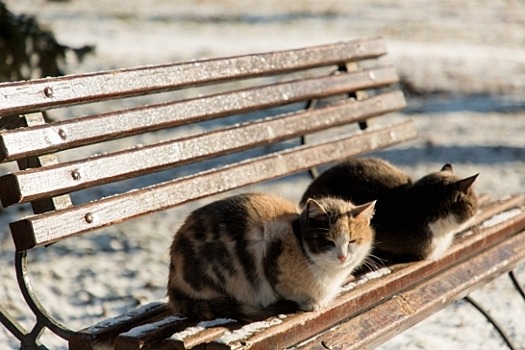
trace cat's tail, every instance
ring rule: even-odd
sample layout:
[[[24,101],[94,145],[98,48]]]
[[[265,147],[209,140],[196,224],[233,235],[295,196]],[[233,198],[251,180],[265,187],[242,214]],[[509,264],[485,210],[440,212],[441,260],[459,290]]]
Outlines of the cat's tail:
[[[280,301],[266,307],[259,307],[240,303],[231,298],[224,297],[207,300],[179,299],[169,298],[173,310],[177,313],[193,319],[206,320],[211,320],[219,318],[230,318],[246,322],[261,321],[270,317],[288,313],[297,312],[298,306],[296,302],[286,300]]]

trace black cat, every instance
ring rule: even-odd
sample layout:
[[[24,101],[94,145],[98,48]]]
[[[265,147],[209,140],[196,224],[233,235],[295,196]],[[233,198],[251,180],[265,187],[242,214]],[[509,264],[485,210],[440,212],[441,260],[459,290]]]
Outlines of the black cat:
[[[377,200],[372,223],[376,233],[373,254],[376,258],[393,262],[429,259],[436,259],[442,256],[452,243],[455,234],[468,226],[477,211],[477,197],[472,186],[478,174],[463,179],[454,175],[451,164],[445,164],[440,171],[427,175],[415,182],[405,173],[386,161],[373,158],[353,158],[342,162],[327,170],[312,182],[302,197],[301,204],[305,203],[308,198],[318,198],[326,196],[338,197],[359,204]]]

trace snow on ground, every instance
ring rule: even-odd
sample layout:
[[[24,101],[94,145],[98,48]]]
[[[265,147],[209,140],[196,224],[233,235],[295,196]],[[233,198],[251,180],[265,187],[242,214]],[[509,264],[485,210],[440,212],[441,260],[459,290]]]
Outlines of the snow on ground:
[[[72,46],[96,45],[96,53],[81,64],[71,63],[69,72],[76,73],[289,48],[380,35],[386,38],[389,54],[384,61],[395,65],[406,82],[418,95],[407,95],[409,107],[399,115],[415,119],[419,134],[418,140],[381,152],[381,156],[390,160],[417,177],[451,162],[458,173],[467,176],[480,172],[475,188],[496,197],[524,192],[525,176],[525,29],[525,1],[407,1],[377,0],[353,2],[332,0],[316,1],[193,0],[182,2],[163,0],[138,0],[123,2],[103,0],[74,0],[63,2],[36,0],[9,0],[5,2],[12,11],[35,14],[40,22],[52,28],[61,42]],[[75,328],[88,326],[107,316],[121,313],[135,305],[164,298],[168,267],[168,248],[174,231],[191,208],[181,208],[142,218],[93,234],[71,239],[30,255],[32,276],[42,302],[65,323]],[[379,349],[502,349],[506,348],[491,326],[471,307],[461,300],[384,344]],[[525,344],[525,308],[506,276],[499,278],[472,294],[502,323],[517,344]],[[7,222],[26,213],[3,210],[0,215],[0,301],[26,325],[30,324],[27,310],[17,290],[12,269],[12,245]],[[262,188],[297,200],[309,182],[306,176],[298,176],[291,187],[289,181],[276,181]],[[15,341],[0,326],[0,348],[15,348]],[[58,350],[66,347],[47,333],[44,337]],[[518,275],[525,281],[525,266],[522,262],[518,269]],[[10,167],[2,165],[0,169],[4,172]]]

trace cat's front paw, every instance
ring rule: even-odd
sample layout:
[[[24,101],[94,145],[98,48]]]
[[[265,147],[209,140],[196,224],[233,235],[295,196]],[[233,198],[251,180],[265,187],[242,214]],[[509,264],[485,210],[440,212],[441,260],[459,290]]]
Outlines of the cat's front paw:
[[[300,304],[299,307],[300,310],[305,311],[317,311],[321,309],[322,307],[323,306],[318,303],[314,303],[316,302],[308,301],[310,302],[305,302]]]

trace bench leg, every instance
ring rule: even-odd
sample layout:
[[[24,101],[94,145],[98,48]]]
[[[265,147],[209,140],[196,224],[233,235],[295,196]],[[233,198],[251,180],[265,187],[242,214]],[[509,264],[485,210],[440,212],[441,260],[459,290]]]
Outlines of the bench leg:
[[[470,304],[485,317],[490,324],[491,324],[501,337],[510,350],[519,350],[513,343],[510,338],[506,333],[501,326],[488,312],[488,311],[472,298],[468,296],[463,299]]]
[[[34,295],[27,267],[27,253],[24,251],[15,253],[15,268],[19,287],[23,297],[29,307],[36,317],[36,321],[32,330],[28,332],[21,326],[17,320],[10,315],[4,307],[0,306],[0,321],[21,343],[21,349],[35,350],[47,350],[47,347],[41,344],[39,339],[45,329],[47,328],[60,337],[67,340],[75,333],[61,324],[50,315]]]
[[[502,339],[510,350],[517,350],[518,348],[513,343],[511,339],[500,324],[491,316],[485,308],[469,296],[463,298],[485,317],[490,324],[491,324],[501,337]],[[508,275],[516,290],[525,301],[525,291],[516,277],[513,270],[508,273]]]
[[[524,300],[525,302],[525,290],[517,279],[513,270],[509,272],[509,277],[511,280],[515,288]]]

